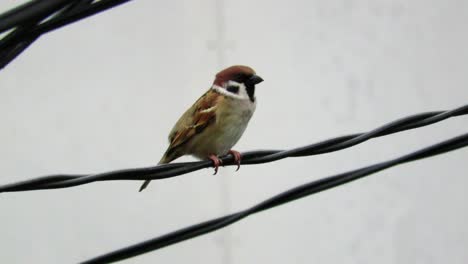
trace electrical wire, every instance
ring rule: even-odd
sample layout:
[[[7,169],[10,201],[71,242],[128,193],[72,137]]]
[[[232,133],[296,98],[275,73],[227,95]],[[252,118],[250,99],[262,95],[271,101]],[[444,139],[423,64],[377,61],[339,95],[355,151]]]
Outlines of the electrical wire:
[[[276,207],[307,196],[353,181],[400,164],[406,163],[426,158],[468,146],[468,133],[464,134],[436,144],[427,147],[400,157],[332,176],[324,178],[301,185],[283,192],[244,210],[186,227],[149,240],[126,247],[82,262],[84,264],[107,263],[115,262],[133,257],[153,251],[199,236],[218,230],[241,220],[253,214]]]
[[[421,113],[396,120],[365,133],[359,133],[330,139],[313,144],[288,150],[263,150],[247,152],[243,153],[241,164],[246,165],[258,164],[271,162],[286,158],[316,155],[332,152],[351,147],[373,138],[379,137],[436,123],[448,118],[468,114],[468,104],[448,111],[440,111]],[[101,173],[84,175],[72,174],[61,174],[45,176],[23,181],[0,186],[0,193],[49,189],[66,188],[99,181],[124,180],[144,180],[148,179],[159,180],[174,177],[198,170],[211,167],[213,163],[210,161],[174,163],[142,168],[135,168],[119,170]],[[221,157],[222,162],[227,166],[234,165],[234,161],[231,155]]]
[[[0,70],[6,66],[43,34],[106,10],[127,2],[132,0],[102,0],[98,1],[86,0],[38,0],[32,1],[6,12],[0,15],[0,33],[10,30],[8,34],[0,40]]]

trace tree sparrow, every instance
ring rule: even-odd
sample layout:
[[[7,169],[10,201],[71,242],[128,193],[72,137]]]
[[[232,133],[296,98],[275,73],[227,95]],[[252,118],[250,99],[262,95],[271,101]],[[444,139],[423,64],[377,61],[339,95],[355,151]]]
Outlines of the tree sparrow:
[[[210,89],[204,94],[182,115],[173,128],[169,135],[169,141],[170,145],[162,157],[158,164],[163,164],[168,163],[184,155],[192,155],[200,159],[209,159],[213,161],[216,174],[222,161],[217,157],[230,153],[233,155],[239,170],[241,156],[239,152],[232,150],[231,147],[236,144],[242,135],[256,107],[255,89],[255,85],[263,81],[263,79],[257,75],[253,69],[247,66],[236,65],[225,69],[218,73]],[[146,180],[141,187],[140,191],[144,190],[150,182],[150,180]]]

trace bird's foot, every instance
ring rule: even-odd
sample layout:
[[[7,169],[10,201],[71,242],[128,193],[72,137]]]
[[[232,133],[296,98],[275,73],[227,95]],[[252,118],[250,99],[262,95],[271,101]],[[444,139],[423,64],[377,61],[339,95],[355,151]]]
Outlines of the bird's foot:
[[[214,174],[212,175],[216,175],[218,171],[219,166],[222,165],[222,160],[221,160],[215,155],[212,154],[207,157],[213,162],[214,170]]]
[[[241,157],[241,153],[237,151],[233,150],[230,150],[229,152],[234,158],[235,163],[236,161],[237,167],[236,171],[238,171],[240,167]]]

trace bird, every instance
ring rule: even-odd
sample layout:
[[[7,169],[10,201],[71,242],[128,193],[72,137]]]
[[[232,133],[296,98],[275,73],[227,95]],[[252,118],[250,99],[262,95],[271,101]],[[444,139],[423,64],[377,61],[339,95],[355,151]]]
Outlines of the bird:
[[[256,108],[255,86],[264,81],[251,67],[243,65],[233,65],[217,73],[211,86],[178,120],[169,134],[169,145],[158,164],[165,164],[185,155],[190,155],[202,160],[212,160],[214,168],[214,174],[218,173],[218,167],[223,164],[219,157],[231,153],[237,165],[237,171],[240,167],[241,154],[237,151],[231,149],[241,137],[245,130]],[[139,190],[140,192],[146,188],[151,180],[145,180]]]

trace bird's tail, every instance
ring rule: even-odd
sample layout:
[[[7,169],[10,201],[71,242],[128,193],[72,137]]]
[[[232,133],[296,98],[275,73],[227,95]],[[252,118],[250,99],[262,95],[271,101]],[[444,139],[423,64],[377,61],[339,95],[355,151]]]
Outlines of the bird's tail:
[[[143,191],[149,184],[152,181],[150,180],[145,180],[143,184],[141,186],[139,190],[139,192]],[[168,160],[167,156],[165,155],[167,154],[165,154],[158,163],[158,165],[167,163],[171,161],[172,160]]]

